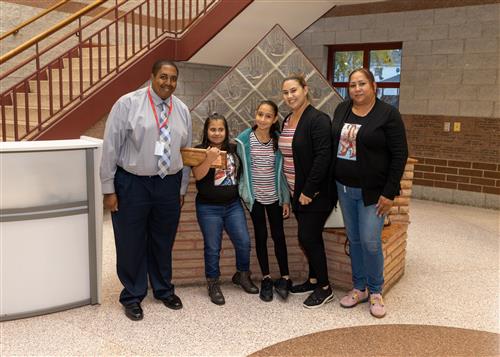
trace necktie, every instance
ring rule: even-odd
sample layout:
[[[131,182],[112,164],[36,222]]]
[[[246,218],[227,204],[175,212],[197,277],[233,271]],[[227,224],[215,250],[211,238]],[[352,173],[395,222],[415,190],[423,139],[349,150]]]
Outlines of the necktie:
[[[163,154],[160,158],[158,162],[158,167],[159,169],[158,173],[161,178],[163,178],[167,175],[170,164],[170,129],[168,124],[160,128],[160,140],[164,145],[164,149]],[[162,102],[162,110],[160,114],[160,127],[167,118],[167,107],[165,103],[166,102]]]

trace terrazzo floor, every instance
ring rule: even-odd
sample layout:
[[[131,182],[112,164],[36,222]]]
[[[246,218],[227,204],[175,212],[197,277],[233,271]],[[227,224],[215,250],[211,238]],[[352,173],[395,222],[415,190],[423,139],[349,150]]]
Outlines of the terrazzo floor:
[[[244,356],[282,341],[316,332],[355,326],[393,324],[433,325],[454,327],[499,333],[499,236],[500,230],[499,211],[425,201],[412,200],[405,276],[384,297],[389,314],[383,319],[375,319],[369,315],[367,303],[352,309],[343,309],[337,304],[342,292],[336,290],[337,300],[318,310],[309,310],[302,307],[303,296],[291,296],[286,303],[276,299],[269,303],[262,303],[256,295],[248,295],[228,283],[222,286],[227,302],[222,308],[208,301],[205,286],[177,286],[176,291],[183,301],[185,307],[179,311],[168,310],[149,295],[143,303],[145,318],[140,322],[132,322],[126,318],[117,300],[121,288],[115,273],[113,234],[109,217],[105,219],[103,244],[104,252],[102,282],[102,305],[88,306],[43,316],[0,323],[0,351],[2,356],[21,355],[157,355],[180,356]],[[386,354],[391,355],[389,339]]]

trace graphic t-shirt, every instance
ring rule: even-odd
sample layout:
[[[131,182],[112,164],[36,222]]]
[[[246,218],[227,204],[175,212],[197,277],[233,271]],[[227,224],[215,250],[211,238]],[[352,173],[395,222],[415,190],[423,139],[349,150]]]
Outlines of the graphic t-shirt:
[[[227,165],[226,169],[222,169],[216,168],[214,172],[214,186],[228,186],[237,185],[236,174],[236,169],[235,162],[233,154],[227,154]]]
[[[207,175],[200,180],[195,182],[198,192],[196,198],[197,202],[211,204],[227,204],[239,198],[237,177],[236,160],[235,153],[227,153],[227,165],[226,169],[219,169],[213,168],[209,169]],[[197,148],[201,148],[201,146],[197,146]]]
[[[336,180],[349,187],[361,187],[359,168],[359,162],[357,158],[356,142],[358,133],[366,118],[360,117],[351,112],[343,126],[340,137],[339,144],[337,150],[337,160],[335,168],[335,174]]]

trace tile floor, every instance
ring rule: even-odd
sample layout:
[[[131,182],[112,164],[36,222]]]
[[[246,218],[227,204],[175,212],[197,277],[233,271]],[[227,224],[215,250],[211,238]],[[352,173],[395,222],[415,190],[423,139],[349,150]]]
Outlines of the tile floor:
[[[120,287],[114,268],[114,245],[110,221],[106,218],[104,226],[102,292],[103,300],[101,305],[84,307],[44,316],[0,323],[0,355],[158,355],[181,356],[243,356],[278,342],[314,332],[342,327],[379,324],[420,324],[458,327],[499,333],[499,271],[500,211],[417,200],[411,202],[411,222],[408,239],[406,272],[402,279],[385,297],[388,313],[385,319],[379,320],[370,317],[366,303],[348,311],[339,307],[337,299],[319,310],[307,310],[301,306],[303,296],[291,296],[287,303],[276,300],[270,303],[262,303],[256,295],[248,295],[229,284],[223,285],[227,305],[220,307],[209,302],[205,286],[181,286],[176,288],[185,306],[181,311],[168,310],[160,303],[148,296],[143,303],[145,319],[137,323],[127,319],[117,301]],[[338,298],[343,292],[336,291]]]

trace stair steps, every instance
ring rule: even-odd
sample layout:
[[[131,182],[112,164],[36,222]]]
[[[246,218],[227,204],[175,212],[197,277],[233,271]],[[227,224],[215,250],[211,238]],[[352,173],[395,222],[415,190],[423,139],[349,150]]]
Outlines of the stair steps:
[[[41,94],[41,101],[42,107],[49,108],[50,104],[50,96],[47,92],[47,94]],[[54,110],[58,109],[60,105],[60,95],[53,93],[52,98],[52,103]],[[28,93],[28,105],[37,105],[37,93]],[[16,95],[17,99],[17,103],[20,104],[25,105],[25,93],[17,93]],[[69,101],[69,94],[63,94],[63,104]]]
[[[41,122],[50,118],[50,98],[52,95],[52,113],[57,112],[61,108],[60,97],[60,85],[62,82],[62,91],[63,105],[67,105],[70,101],[69,89],[70,79],[69,81],[70,63],[71,60],[71,70],[72,96],[74,98],[80,95],[80,58],[76,57],[62,59],[63,68],[50,68],[51,74],[52,89],[49,93],[49,79],[40,79],[40,104]],[[26,116],[25,96],[28,96],[29,130],[39,125],[38,112],[38,101],[37,94],[38,88],[36,80],[28,80],[30,91],[29,93],[16,93],[17,107],[17,119],[18,135],[22,136],[27,133]],[[82,50],[82,75],[83,91],[91,88],[90,75],[92,71],[92,83],[99,81],[108,73],[107,54],[104,47],[101,50],[101,68],[99,72],[99,65],[98,51],[95,47],[92,52],[92,70],[90,67],[89,47]],[[14,127],[14,107],[11,105],[5,105],[5,123],[7,140],[14,140],[15,136]],[[114,48],[110,48],[109,71],[113,71],[116,67],[116,53]],[[119,59],[120,63],[126,62],[122,50]],[[42,124],[42,128],[47,127],[51,122]],[[99,77],[99,73],[101,74],[101,79]]]

